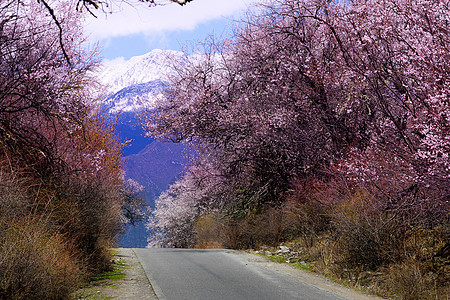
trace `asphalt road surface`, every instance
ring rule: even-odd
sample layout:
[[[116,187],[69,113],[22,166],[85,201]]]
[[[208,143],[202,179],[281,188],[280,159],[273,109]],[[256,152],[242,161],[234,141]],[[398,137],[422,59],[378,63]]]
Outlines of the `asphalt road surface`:
[[[262,262],[263,258],[233,250],[173,249],[134,249],[137,256],[143,267],[156,294],[160,300],[220,300],[224,299],[235,300],[254,300],[313,299],[317,300],[346,299],[356,299],[337,292],[328,290],[313,283],[308,283],[296,277],[266,266]]]

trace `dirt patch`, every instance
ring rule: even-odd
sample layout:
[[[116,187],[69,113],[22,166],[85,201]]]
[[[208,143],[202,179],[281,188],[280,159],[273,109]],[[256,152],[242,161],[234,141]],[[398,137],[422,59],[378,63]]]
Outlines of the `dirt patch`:
[[[81,300],[82,299],[96,300],[103,299],[121,299],[158,300],[147,278],[143,269],[132,248],[117,248],[112,250],[115,252],[114,259],[120,270],[115,274],[111,274],[111,276],[105,276],[105,279],[92,282],[90,286],[82,289],[73,294],[73,299]]]

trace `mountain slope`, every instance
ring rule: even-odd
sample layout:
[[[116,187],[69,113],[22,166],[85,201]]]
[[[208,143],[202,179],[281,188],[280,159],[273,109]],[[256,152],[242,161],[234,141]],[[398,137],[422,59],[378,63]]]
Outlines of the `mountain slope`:
[[[144,55],[134,57],[127,61],[120,59],[112,61],[105,61],[102,68],[98,73],[98,77],[101,83],[106,86],[106,90],[107,94],[112,94],[117,92],[124,88],[137,84],[140,84],[157,80],[164,80],[167,74],[173,74],[173,70],[171,67],[174,61],[179,61],[183,59],[184,55],[182,52],[167,50],[160,50],[156,49]]]
[[[163,191],[172,183],[181,172],[186,161],[187,149],[183,144],[179,144],[166,142],[157,142],[155,141],[146,146],[143,150],[136,154],[131,155],[124,158],[125,162],[125,170],[127,178],[132,178],[146,188],[147,191],[152,193],[150,196],[154,197],[159,195]]]
[[[143,109],[149,109],[153,107],[156,100],[163,97],[164,83],[160,80],[155,80],[150,82],[135,84],[131,85],[122,89],[106,98],[104,105],[108,110],[109,113],[116,114],[123,112],[137,112]]]
[[[134,180],[144,187],[143,195],[148,206],[153,207],[154,201],[182,172],[183,166],[186,161],[185,154],[188,150],[182,145],[178,144],[158,142],[144,136],[144,132],[139,123],[139,112],[145,109],[151,109],[156,99],[163,97],[165,75],[173,73],[171,66],[173,62],[182,62],[185,58],[183,53],[174,51],[160,50],[154,50],[144,55],[135,57],[127,61],[119,60],[105,62],[103,67],[97,75],[99,81],[105,85],[104,98],[102,105],[110,115],[112,119],[117,119],[116,131],[122,142],[128,142],[123,154],[124,158],[125,178]],[[139,224],[135,227],[129,227],[119,243],[123,247],[145,247],[147,243],[147,234],[144,224]]]
[[[126,178],[132,178],[144,187],[144,195],[147,204],[152,209],[154,205],[154,200],[158,197],[160,193],[167,189],[183,171],[186,160],[186,155],[189,151],[183,144],[168,143],[158,142],[154,141],[145,147],[143,150],[136,154],[130,155],[124,158],[125,164],[125,170]],[[144,247],[148,244],[147,239],[148,234],[144,225],[141,223],[133,227],[129,226],[121,239],[120,243],[122,247]]]

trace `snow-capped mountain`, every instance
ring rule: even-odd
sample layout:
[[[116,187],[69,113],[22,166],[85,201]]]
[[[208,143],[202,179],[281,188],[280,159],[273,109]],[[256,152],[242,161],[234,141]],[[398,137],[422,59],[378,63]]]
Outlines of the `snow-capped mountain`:
[[[137,113],[144,108],[151,108],[157,98],[162,97],[165,86],[165,76],[173,74],[172,63],[180,64],[186,59],[183,53],[174,51],[154,50],[144,55],[134,57],[127,61],[121,59],[104,62],[102,67],[96,75],[98,81],[104,85],[102,104],[117,122],[116,131],[122,142],[127,141],[127,147],[123,150],[124,160],[125,178],[134,180],[144,187],[144,199],[151,208],[154,204],[155,198],[173,182],[182,171],[186,159],[183,153],[189,150],[183,145],[156,141],[146,137]],[[146,238],[147,234],[143,223],[135,227],[129,227],[120,242],[122,247],[144,247],[148,244]],[[117,113],[118,119],[114,118]]]
[[[178,63],[184,59],[184,53],[176,51],[156,49],[148,53],[140,56],[136,56],[127,61],[121,58],[111,61],[104,61],[96,76],[101,84],[105,87],[105,96],[103,104],[108,108],[110,113],[129,112],[135,112],[143,108],[149,108],[154,104],[155,100],[162,96],[162,92],[164,87],[164,81],[166,77],[174,73],[172,66],[174,63]]]
[[[111,95],[104,100],[104,104],[108,109],[109,113],[115,114],[122,112],[136,112],[145,108],[151,108],[158,99],[163,97],[162,93],[165,85],[161,80],[155,80],[149,82],[130,85],[131,86],[126,87]]]
[[[101,83],[105,85],[108,93],[112,94],[117,92],[124,88],[137,84],[145,83],[157,80],[164,80],[165,76],[172,73],[172,66],[173,62],[178,61],[184,57],[184,53],[171,50],[163,50],[155,49],[148,53],[140,56],[133,57],[127,61],[121,58],[111,61],[104,61],[101,69],[98,73],[98,77]]]

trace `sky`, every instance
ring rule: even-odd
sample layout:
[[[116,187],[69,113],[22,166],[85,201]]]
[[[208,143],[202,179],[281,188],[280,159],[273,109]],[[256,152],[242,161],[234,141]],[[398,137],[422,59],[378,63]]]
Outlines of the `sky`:
[[[108,60],[113,60],[120,58],[127,60],[131,57],[147,53],[154,49],[175,50],[180,50],[187,44],[193,41],[203,41],[209,35],[223,36],[230,33],[232,29],[232,21],[238,19],[240,15],[258,1],[256,0],[195,0],[183,6],[173,3],[155,7],[149,7],[145,4],[136,2],[129,5],[130,2],[119,1],[111,2],[115,5],[110,7],[111,13],[97,13],[97,18],[90,17],[86,22],[85,29],[91,44],[99,43],[101,50],[101,57]]]

